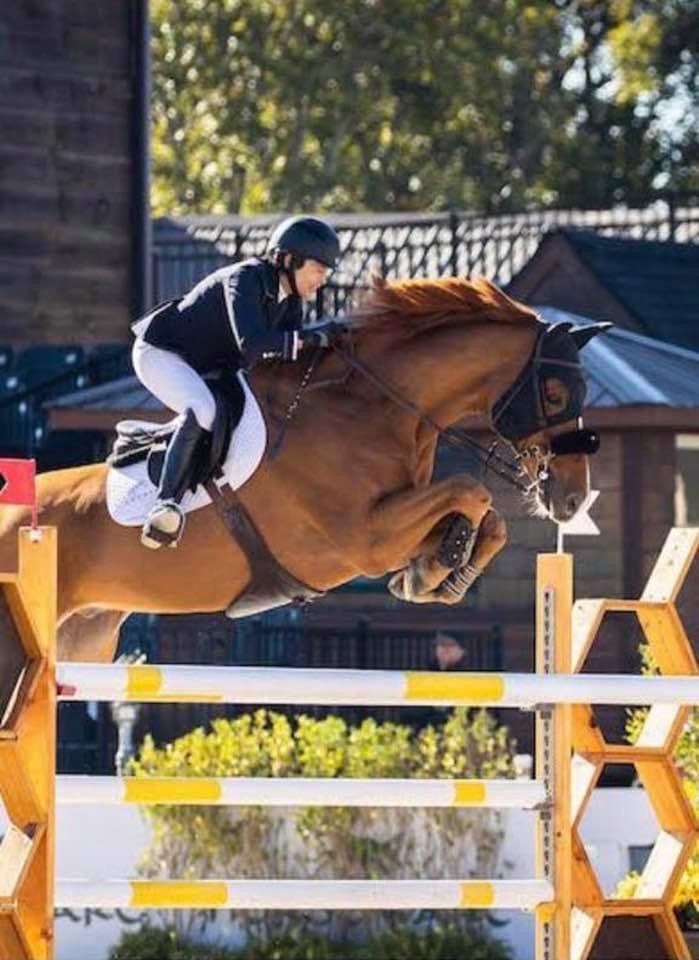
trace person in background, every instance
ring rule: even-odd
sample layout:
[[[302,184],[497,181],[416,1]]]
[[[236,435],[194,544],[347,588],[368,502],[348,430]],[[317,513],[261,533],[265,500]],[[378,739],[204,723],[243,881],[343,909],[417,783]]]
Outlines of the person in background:
[[[436,634],[433,643],[433,648],[428,669],[433,670],[457,670],[465,668],[465,648],[452,636],[441,631]]]

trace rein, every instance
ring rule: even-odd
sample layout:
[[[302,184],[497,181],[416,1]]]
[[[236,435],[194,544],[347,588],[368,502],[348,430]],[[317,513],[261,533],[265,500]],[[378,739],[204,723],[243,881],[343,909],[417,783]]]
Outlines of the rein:
[[[292,400],[288,406],[282,419],[278,436],[270,450],[269,456],[271,460],[275,459],[280,451],[284,441],[288,427],[293,419],[300,403],[303,393],[307,389],[319,358],[321,351],[316,349],[310,359],[303,376]]]
[[[549,465],[554,456],[576,453],[595,453],[599,445],[599,439],[593,431],[582,429],[581,416],[577,417],[577,429],[555,436],[547,448],[537,444],[529,445],[510,458],[504,457],[496,450],[503,437],[498,436],[489,447],[483,446],[469,436],[465,429],[456,427],[441,427],[436,421],[398,391],[382,377],[357,357],[353,350],[349,351],[334,342],[331,348],[344,362],[348,370],[355,371],[377,387],[382,394],[402,409],[416,417],[418,421],[434,430],[440,439],[453,448],[474,453],[486,472],[491,472],[524,494],[528,494],[549,478]],[[581,370],[581,363],[542,355],[545,333],[538,337],[529,360],[517,379],[499,402],[500,408],[494,418],[496,431],[498,421],[532,378],[538,378],[540,367],[546,364]],[[312,355],[300,384],[283,417],[280,433],[270,455],[272,459],[278,454],[288,426],[295,414],[304,391],[308,388],[321,350],[316,350]],[[546,417],[538,388],[536,392],[537,424],[543,430],[546,425]],[[529,457],[535,461],[534,480],[527,476],[521,463]]]
[[[496,439],[490,447],[483,446],[468,435],[464,429],[453,427],[441,427],[438,423],[411,401],[405,398],[386,381],[355,356],[349,353],[337,344],[331,348],[343,359],[345,363],[375,385],[381,392],[399,407],[417,417],[420,422],[432,428],[442,440],[453,447],[462,450],[475,451],[484,468],[495,474],[522,492],[529,492],[532,484],[521,479],[522,470],[520,463],[527,451],[517,454],[514,461],[502,457],[496,450],[499,441]],[[537,481],[545,478],[540,476]]]

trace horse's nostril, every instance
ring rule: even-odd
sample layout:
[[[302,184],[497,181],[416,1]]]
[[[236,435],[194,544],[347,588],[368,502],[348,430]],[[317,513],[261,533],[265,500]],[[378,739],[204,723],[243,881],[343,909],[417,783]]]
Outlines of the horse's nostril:
[[[566,505],[568,512],[571,517],[577,512],[582,502],[582,497],[576,493],[568,494],[566,501]]]

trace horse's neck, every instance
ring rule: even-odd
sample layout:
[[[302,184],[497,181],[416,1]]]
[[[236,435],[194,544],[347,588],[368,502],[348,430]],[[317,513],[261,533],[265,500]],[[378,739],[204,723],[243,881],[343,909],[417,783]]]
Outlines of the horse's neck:
[[[454,423],[469,414],[488,415],[497,400],[514,381],[529,357],[535,341],[535,327],[528,324],[498,324],[492,323],[429,331],[387,351],[382,358],[380,373],[407,399],[443,426]]]

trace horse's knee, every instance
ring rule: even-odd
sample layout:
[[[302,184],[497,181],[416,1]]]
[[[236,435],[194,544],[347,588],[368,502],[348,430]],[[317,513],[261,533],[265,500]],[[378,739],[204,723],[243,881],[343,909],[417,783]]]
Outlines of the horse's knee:
[[[507,543],[508,537],[508,531],[506,522],[496,511],[490,510],[483,519],[481,526],[482,535],[487,538],[490,543],[500,549]]]
[[[450,492],[451,506],[453,510],[464,514],[473,521],[479,522],[484,514],[490,509],[492,502],[492,495],[485,486],[470,477],[464,476],[454,476],[450,482]]]
[[[480,526],[477,541],[472,556],[472,563],[482,569],[489,564],[498,553],[503,549],[507,542],[508,536],[507,525],[495,510],[490,510],[486,515]]]

